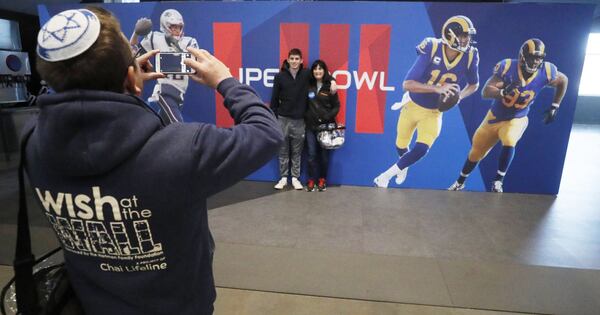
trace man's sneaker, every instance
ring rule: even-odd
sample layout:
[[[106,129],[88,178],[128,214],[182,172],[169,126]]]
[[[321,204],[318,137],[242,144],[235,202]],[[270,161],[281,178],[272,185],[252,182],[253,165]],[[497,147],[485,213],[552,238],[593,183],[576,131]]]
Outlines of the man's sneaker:
[[[492,184],[492,186],[491,191],[493,192],[502,193],[503,191],[503,182],[501,181],[494,181]]]
[[[278,190],[282,190],[286,185],[287,187],[288,182],[287,177],[282,177],[279,181],[274,187],[274,188]]]
[[[296,190],[303,190],[304,188],[300,181],[296,177],[292,177],[292,180],[291,180],[293,188]]]
[[[325,178],[319,178],[318,185],[318,190],[322,192],[322,191],[326,191],[326,187],[327,187]]]
[[[460,191],[464,189],[465,188],[465,184],[463,182],[462,184],[457,181],[456,181],[446,190],[451,191]]]
[[[403,168],[405,169],[400,170],[400,171],[397,175],[395,181],[397,185],[401,185],[406,179],[407,175],[408,167]]]
[[[315,184],[314,180],[310,179],[309,179],[306,186],[306,190],[309,192],[311,192],[315,191]]]

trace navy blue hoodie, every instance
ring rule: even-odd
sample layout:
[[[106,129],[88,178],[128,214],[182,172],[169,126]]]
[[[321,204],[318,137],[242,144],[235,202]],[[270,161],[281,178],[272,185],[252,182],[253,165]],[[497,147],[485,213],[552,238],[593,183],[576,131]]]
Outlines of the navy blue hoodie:
[[[88,314],[211,314],[216,296],[212,271],[213,243],[207,220],[206,198],[242,179],[273,157],[282,142],[282,134],[273,114],[262,102],[253,89],[230,78],[220,83],[218,90],[224,97],[225,103],[236,123],[234,127],[226,129],[203,123],[176,123],[164,127],[160,120],[140,99],[130,95],[107,92],[77,90],[39,97],[40,113],[26,148],[26,166],[31,183],[65,251],[66,266],[72,283]]]
[[[277,116],[281,116],[294,119],[303,119],[307,108],[308,100],[308,90],[309,86],[310,70],[306,69],[301,65],[295,77],[293,77],[289,69],[289,66],[286,60],[279,73],[275,75],[270,106]]]

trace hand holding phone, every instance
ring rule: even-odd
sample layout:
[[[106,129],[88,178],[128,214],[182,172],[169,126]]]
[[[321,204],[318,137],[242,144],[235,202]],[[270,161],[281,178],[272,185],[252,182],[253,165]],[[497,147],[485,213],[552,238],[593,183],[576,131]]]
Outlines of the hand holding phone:
[[[195,58],[185,60],[184,63],[196,71],[196,73],[190,75],[190,78],[197,82],[213,88],[216,88],[220,82],[232,76],[228,68],[222,62],[207,51],[203,49],[190,48],[186,48]]]
[[[141,52],[139,51],[133,56],[139,68],[138,71],[135,71],[133,66],[128,67],[128,80],[127,84],[129,92],[135,95],[141,95],[143,87],[145,81],[160,79],[165,77],[165,75],[161,73],[153,71],[153,65],[148,61],[160,51],[156,50],[152,50],[140,56],[137,55]],[[129,72],[131,72],[131,78],[135,78],[131,81],[129,81]]]
[[[182,52],[172,53],[157,53],[155,58],[156,71],[165,74],[171,74],[190,75],[195,73],[195,70],[184,63],[184,59],[193,59],[193,55],[189,53]]]

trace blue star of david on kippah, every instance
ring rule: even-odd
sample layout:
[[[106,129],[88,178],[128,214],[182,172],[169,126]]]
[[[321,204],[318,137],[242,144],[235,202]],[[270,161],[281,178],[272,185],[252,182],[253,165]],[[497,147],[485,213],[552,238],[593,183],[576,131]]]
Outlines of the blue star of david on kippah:
[[[81,28],[81,25],[77,21],[73,20],[76,14],[77,13],[73,13],[68,16],[61,13],[57,16],[65,17],[66,21],[65,25],[61,28],[57,30],[49,31],[47,29],[48,26],[44,27],[43,32],[43,36],[42,43],[46,42],[50,37],[54,38],[62,43],[67,36],[68,30]]]
[[[38,34],[38,45],[36,49],[38,56],[47,61],[54,62],[68,59],[80,55],[92,46],[100,34],[101,24],[97,16],[91,11],[83,9],[71,10],[64,11],[52,17],[42,28]]]

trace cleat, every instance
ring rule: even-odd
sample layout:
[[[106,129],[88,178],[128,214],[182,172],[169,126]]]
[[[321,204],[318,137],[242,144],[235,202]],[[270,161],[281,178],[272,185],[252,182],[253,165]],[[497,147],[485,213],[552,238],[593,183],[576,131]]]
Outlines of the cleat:
[[[282,177],[279,181],[274,187],[277,190],[281,190],[287,186],[288,182],[287,178],[286,177]]]
[[[320,178],[318,182],[318,190],[321,192],[326,191],[326,187],[327,187],[325,178]]]
[[[491,192],[503,193],[503,182],[501,181],[494,181],[492,184]]]
[[[300,181],[296,177],[292,177],[292,180],[291,180],[293,188],[296,190],[303,190],[304,188]]]
[[[451,191],[460,191],[464,189],[465,188],[465,184],[463,183],[461,184],[456,181],[446,190]]]
[[[374,183],[376,187],[383,188],[387,188],[389,184],[390,179],[388,178],[383,174],[381,174],[373,180]]]
[[[405,169],[400,170],[396,176],[395,182],[397,185],[401,185],[406,179],[407,175],[408,167],[404,168]]]
[[[311,192],[315,191],[315,184],[314,180],[310,179],[310,181],[309,179],[306,186],[306,190],[307,192]]]

